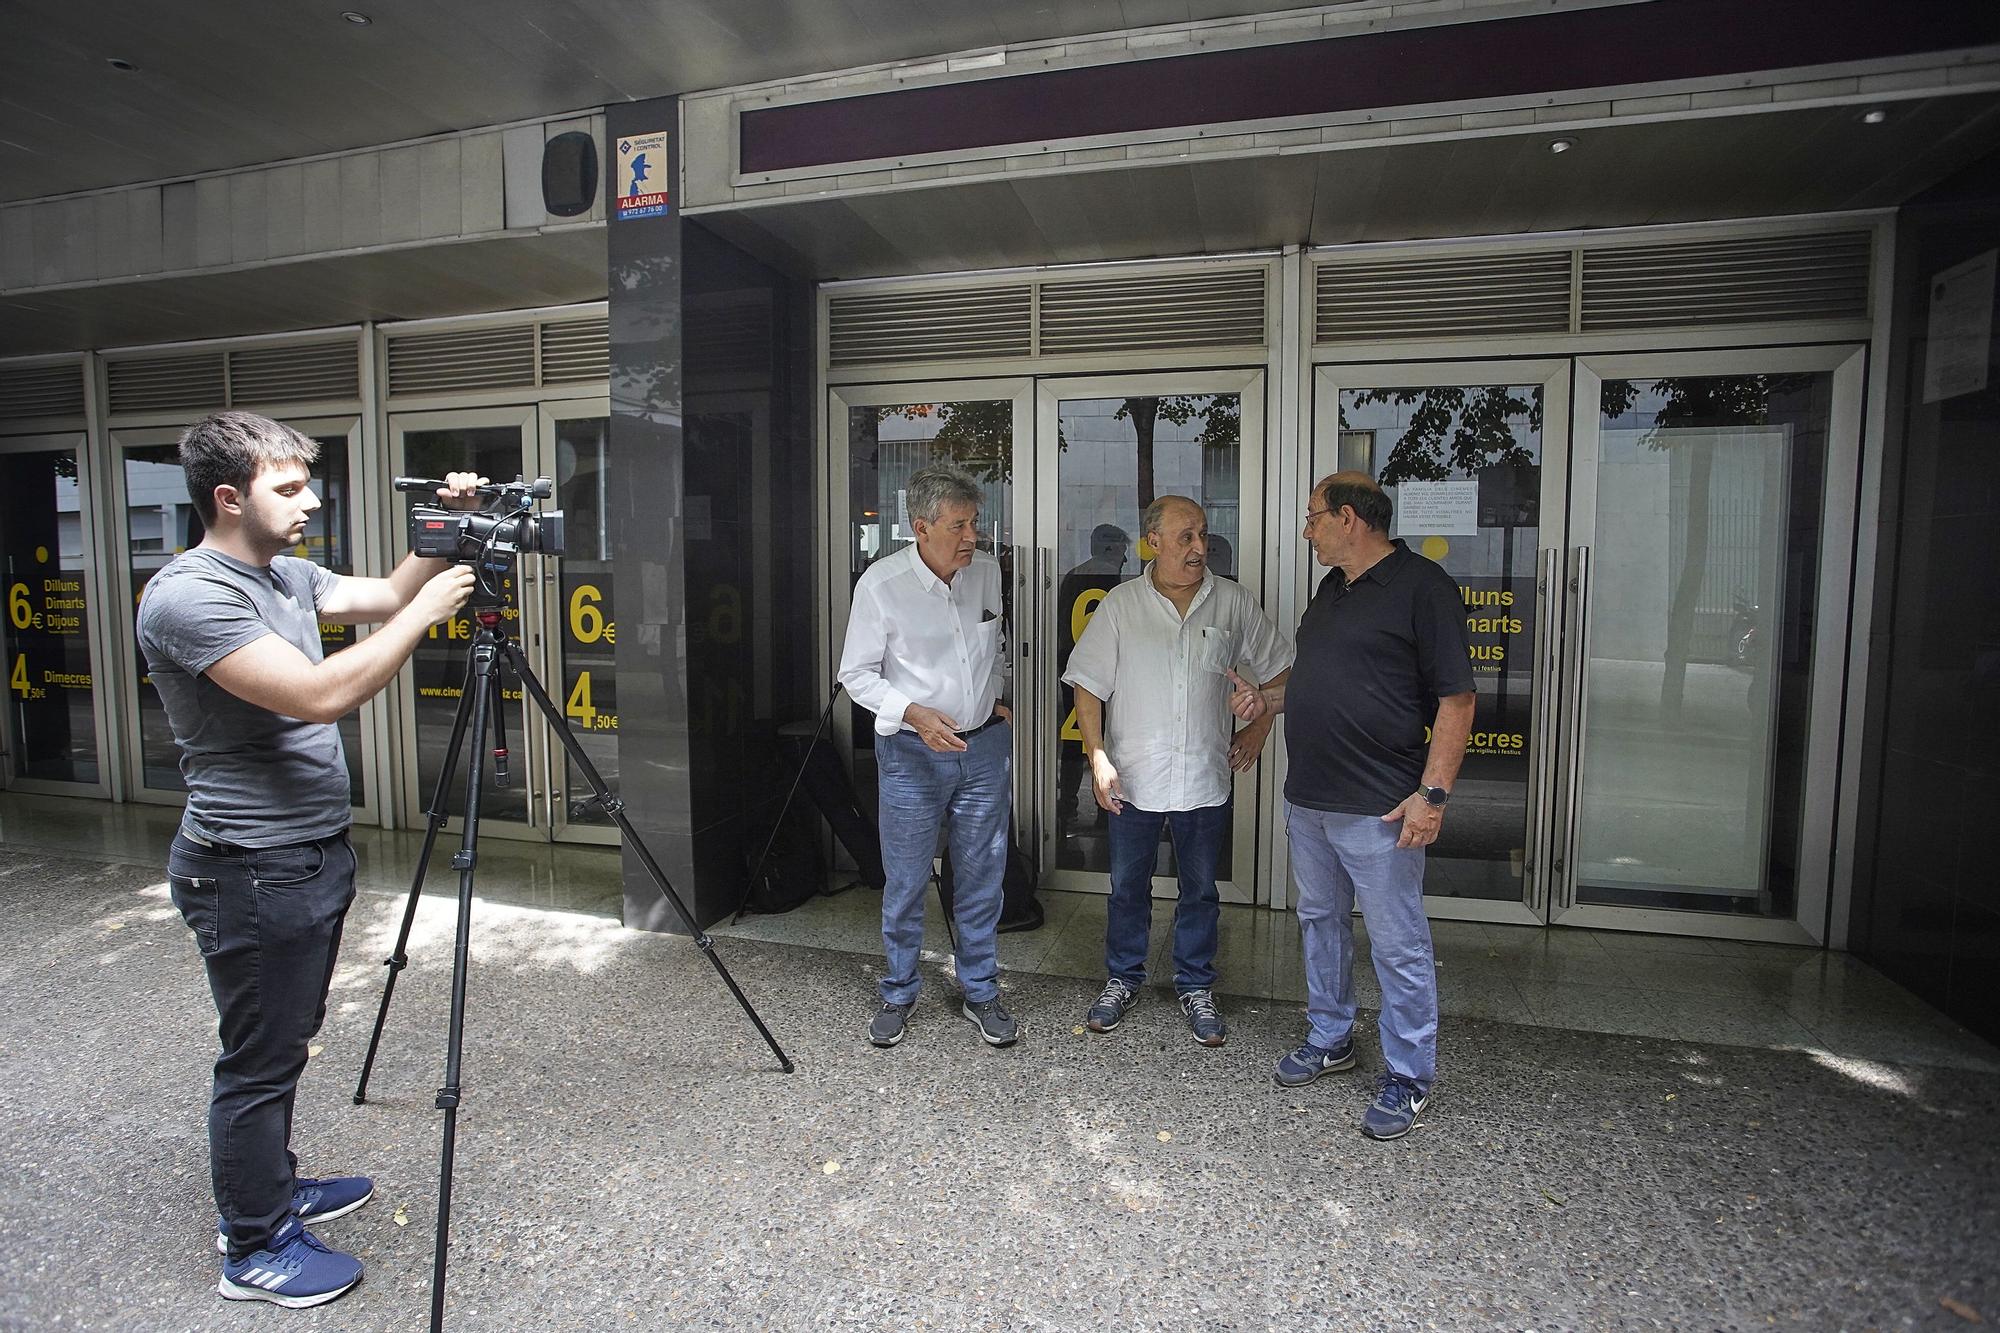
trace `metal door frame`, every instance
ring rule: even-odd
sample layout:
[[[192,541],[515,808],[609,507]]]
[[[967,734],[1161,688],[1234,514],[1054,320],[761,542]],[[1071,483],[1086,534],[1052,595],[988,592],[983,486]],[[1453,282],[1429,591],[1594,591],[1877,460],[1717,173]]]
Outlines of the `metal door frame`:
[[[1578,411],[1573,434],[1569,530],[1563,569],[1564,677],[1553,846],[1560,852],[1550,899],[1550,920],[1556,924],[1816,945],[1827,942],[1833,876],[1836,802],[1846,673],[1849,599],[1853,584],[1863,397],[1867,352],[1865,343],[1810,346],[1631,353],[1576,358],[1576,401],[1596,405],[1605,379],[1645,379],[1663,376],[1819,372],[1832,374],[1821,519],[1813,678],[1810,694],[1796,917],[1784,920],[1666,909],[1577,904],[1574,874],[1580,749],[1588,703],[1581,684],[1589,650],[1589,554],[1594,543],[1601,422],[1598,410]]]
[[[534,403],[515,406],[397,412],[388,414],[383,464],[392,474],[399,470],[405,436],[412,431],[514,427],[519,431],[522,471],[540,460],[540,411]],[[480,834],[521,841],[551,841],[548,824],[549,792],[540,723],[528,721],[531,706],[524,693],[507,722],[511,747],[519,745],[518,773],[525,774],[530,785],[525,802],[529,822],[525,824],[481,814]],[[399,666],[395,679],[394,762],[397,796],[394,807],[410,827],[421,829],[429,824],[425,807],[433,792],[423,789],[418,764],[412,655]],[[516,572],[523,648],[536,660],[525,635],[528,627],[545,625],[547,612],[540,579],[524,568]],[[393,570],[408,551],[408,529],[400,505],[387,515],[383,569]],[[454,784],[462,783],[473,756],[462,753]],[[447,832],[459,826],[456,815],[444,824]]]
[[[119,618],[108,615],[104,595],[118,580],[106,577],[97,560],[100,539],[97,502],[103,487],[93,471],[99,455],[90,447],[88,431],[80,429],[0,437],[0,454],[71,451],[76,458],[83,583],[86,609],[84,617],[92,688],[91,712],[95,731],[98,777],[95,783],[14,777],[11,764],[18,738],[12,732],[11,709],[0,710],[0,743],[8,759],[0,771],[0,784],[10,791],[107,798],[113,793],[112,772],[120,760],[113,733],[115,712],[106,688],[117,689],[118,681],[108,680],[105,665],[112,647],[106,624]]]
[[[1012,644],[1015,746],[1012,785],[1015,837],[1031,849],[1040,847],[1039,804],[1031,798],[1037,789],[1034,758],[1017,739],[1038,725],[1035,669],[1039,655],[1030,651],[1032,640],[1022,628],[1040,626],[1040,581],[1034,566],[1033,526],[1036,466],[1033,408],[1034,380],[1019,376],[993,379],[923,380],[825,386],[824,457],[827,469],[823,486],[825,533],[821,556],[825,573],[826,638],[820,646],[820,686],[831,693],[847,626],[852,594],[848,552],[851,463],[846,408],[957,401],[1011,401],[1013,438],[1010,528],[1014,553],[1012,576]],[[830,726],[838,748],[851,756],[853,740],[849,709],[835,706]]]
[[[1036,380],[1036,450],[1046,458],[1035,497],[1034,553],[1039,597],[1035,626],[1042,643],[1034,653],[1037,706],[1045,701],[1054,684],[1058,569],[1053,535],[1059,530],[1058,421],[1061,401],[1186,393],[1231,393],[1239,395],[1240,511],[1238,581],[1268,610],[1262,558],[1267,538],[1263,498],[1271,444],[1267,438],[1266,367],[1161,371],[1079,377],[1044,376]],[[1060,721],[1045,716],[1028,721],[1034,771],[1034,825],[1043,886],[1054,889],[1109,893],[1107,874],[1058,869],[1053,864],[1058,743],[1050,723]],[[1262,771],[1277,741],[1269,741],[1257,767],[1235,777],[1231,840],[1234,863],[1217,882],[1223,903],[1266,903],[1269,897],[1259,863],[1259,793]],[[1177,897],[1174,880],[1154,878],[1155,897]]]
[[[1573,413],[1571,357],[1539,357],[1400,362],[1354,361],[1316,365],[1313,380],[1313,433],[1305,452],[1308,476],[1298,495],[1302,503],[1308,487],[1338,467],[1339,397],[1343,389],[1406,388],[1538,384],[1543,392],[1541,521],[1537,535],[1535,657],[1530,695],[1532,718],[1527,795],[1528,810],[1522,899],[1491,900],[1425,895],[1425,911],[1429,918],[1544,925],[1549,894],[1548,852],[1553,831],[1550,795],[1553,791],[1561,608],[1554,583],[1564,541]],[[1302,538],[1294,546],[1293,590],[1302,613],[1323,574]],[[1277,777],[1282,791],[1284,757]]]
[[[531,582],[537,586],[541,612],[532,629],[538,641],[527,642],[527,619],[524,611],[524,651],[538,673],[558,710],[567,708],[560,658],[563,642],[563,621],[571,609],[561,603],[559,574],[551,558],[529,556],[517,576],[524,591]],[[623,839],[617,824],[598,825],[573,824],[568,810],[576,794],[568,792],[567,756],[560,745],[552,742],[542,746],[542,790],[546,794],[545,813],[552,842],[616,847]],[[562,421],[604,419],[609,424],[610,404],[608,396],[542,401],[537,406],[536,471],[529,476],[545,475],[557,480],[556,502],[560,502],[560,476],[556,431]],[[615,624],[608,599],[604,601],[607,622]]]

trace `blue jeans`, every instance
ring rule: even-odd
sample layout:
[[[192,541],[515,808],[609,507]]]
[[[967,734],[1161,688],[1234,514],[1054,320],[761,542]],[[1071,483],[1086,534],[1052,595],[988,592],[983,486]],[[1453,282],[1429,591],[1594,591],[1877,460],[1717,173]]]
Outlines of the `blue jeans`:
[[[966,998],[979,1003],[997,997],[997,926],[1002,907],[1002,885],[1011,830],[1011,724],[1001,720],[968,737],[966,751],[932,752],[913,731],[876,738],[881,841],[886,883],[883,897],[882,929],[887,967],[878,987],[884,1003],[912,1004],[919,989],[918,964],[923,941],[925,898],[942,831],[947,825],[954,872],[958,979]]]
[[[1213,966],[1219,935],[1219,901],[1216,873],[1230,817],[1231,803],[1185,811],[1158,812],[1143,810],[1126,801],[1122,812],[1108,815],[1111,892],[1107,910],[1105,957],[1107,973],[1136,988],[1145,983],[1152,907],[1151,877],[1163,824],[1170,830],[1177,863],[1179,894],[1174,927],[1175,990],[1211,989],[1217,977]]]
[[[321,1025],[347,910],[354,894],[355,857],[345,831],[318,841],[265,850],[219,849],[175,835],[167,861],[172,899],[195,936],[219,1016],[220,1054],[215,1064],[209,1119],[212,1182],[217,1207],[233,1256],[261,1248],[291,1212],[297,1163],[289,1144],[297,1082],[307,1063],[308,1043]]]
[[[1378,1027],[1387,1068],[1427,1092],[1435,1078],[1438,1017],[1435,968],[1430,927],[1422,905],[1424,849],[1397,847],[1402,824],[1384,822],[1377,816],[1322,812],[1286,802],[1286,819],[1309,998],[1310,1042],[1324,1048],[1337,1048],[1350,1038],[1356,1011],[1352,976],[1354,956],[1351,916],[1358,899],[1368,930],[1373,962],[1383,999]]]

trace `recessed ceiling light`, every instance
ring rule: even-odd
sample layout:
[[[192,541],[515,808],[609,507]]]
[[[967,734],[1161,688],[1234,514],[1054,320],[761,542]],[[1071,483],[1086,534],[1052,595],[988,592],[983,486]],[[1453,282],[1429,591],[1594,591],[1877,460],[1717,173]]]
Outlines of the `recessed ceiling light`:
[[[1888,118],[1888,113],[1884,108],[1876,107],[1863,112],[1859,118],[1863,124],[1878,125],[1884,123]]]
[[[138,68],[135,64],[121,58],[107,58],[107,63],[113,68],[122,72],[134,72]]]
[[[1574,141],[1566,138],[1559,138],[1549,142],[1547,149],[1553,154],[1559,154],[1569,151],[1575,146]]]
[[[340,17],[352,25],[365,26],[372,23],[370,16],[356,11],[343,11]]]

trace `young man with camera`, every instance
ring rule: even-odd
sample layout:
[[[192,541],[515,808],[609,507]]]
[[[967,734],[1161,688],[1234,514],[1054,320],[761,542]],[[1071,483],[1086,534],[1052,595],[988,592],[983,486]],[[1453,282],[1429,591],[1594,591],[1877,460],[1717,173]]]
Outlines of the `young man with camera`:
[[[167,861],[173,900],[194,933],[219,1016],[220,1053],[214,1068],[209,1130],[223,1297],[305,1308],[338,1298],[361,1280],[360,1261],[322,1245],[304,1226],[357,1209],[373,1195],[367,1177],[301,1178],[288,1143],[297,1084],[321,1021],[354,880],[348,776],[336,722],[386,685],[431,626],[450,617],[468,599],[474,574],[464,565],[411,556],[386,579],[340,576],[292,555],[320,503],[309,482],[319,446],[288,426],[245,412],[224,412],[189,427],[179,443],[180,460],[206,535],[150,579],[138,609],[139,642],[178,746],[189,799]],[[345,651],[322,658],[319,622],[387,622]],[[438,495],[453,508],[473,508],[483,477],[453,472]]]

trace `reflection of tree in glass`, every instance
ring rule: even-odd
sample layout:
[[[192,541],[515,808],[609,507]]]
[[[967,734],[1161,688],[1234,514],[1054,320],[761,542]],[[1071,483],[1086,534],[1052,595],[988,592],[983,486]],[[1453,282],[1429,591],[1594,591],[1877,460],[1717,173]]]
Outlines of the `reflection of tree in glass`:
[[[1809,375],[1747,375],[1743,376],[1668,378],[1648,381],[1612,380],[1603,383],[1599,410],[1607,423],[1637,411],[1645,430],[1639,441],[1650,448],[1673,451],[1686,462],[1687,491],[1679,517],[1684,525],[1683,567],[1672,572],[1673,584],[1669,607],[1661,699],[1663,715],[1671,721],[1681,714],[1687,670],[1695,636],[1695,615],[1706,577],[1710,545],[1711,495],[1717,439],[1701,427],[1757,427],[1769,423],[1771,397],[1798,391],[1811,382]]]
[[[1012,440],[1012,404],[1007,399],[950,403],[902,405],[879,408],[880,421],[896,416],[912,421],[935,420],[938,430],[928,443],[935,456],[970,472],[976,479],[987,482],[1011,482]],[[1204,394],[1125,398],[1112,417],[1132,423],[1136,451],[1139,507],[1141,511],[1155,499],[1154,442],[1159,420],[1185,426],[1198,415],[1203,419],[1197,442],[1206,449],[1235,447],[1239,434],[1240,397]],[[1059,425],[1057,449],[1068,448]]]
[[[1393,445],[1376,478],[1385,487],[1408,481],[1442,481],[1457,473],[1476,474],[1480,468],[1499,463],[1527,466],[1536,463],[1534,452],[1521,444],[1509,422],[1525,417],[1529,431],[1538,433],[1542,425],[1542,396],[1539,386],[1528,387],[1524,394],[1508,386],[1435,386],[1404,389],[1370,389],[1353,393],[1355,407],[1381,403],[1414,408],[1403,434]],[[1340,429],[1348,428],[1342,403]]]
[[[936,434],[926,442],[936,462],[948,462],[986,483],[1006,483],[1011,481],[1012,443],[1012,401],[996,400],[908,404],[878,408],[878,421],[899,417],[913,422],[932,421],[937,425]]]

